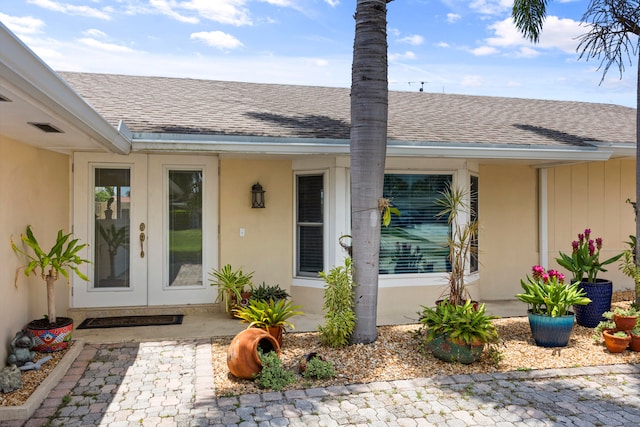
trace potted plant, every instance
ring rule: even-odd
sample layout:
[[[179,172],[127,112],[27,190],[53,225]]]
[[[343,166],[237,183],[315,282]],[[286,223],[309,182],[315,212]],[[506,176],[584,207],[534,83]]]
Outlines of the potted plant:
[[[237,306],[247,305],[250,294],[252,287],[251,279],[254,273],[244,273],[240,267],[235,272],[230,264],[226,264],[221,269],[215,269],[208,274],[211,276],[211,286],[218,286],[218,294],[215,303],[222,302],[225,304],[225,310],[233,317],[234,314],[233,309]]]
[[[55,299],[55,283],[61,274],[70,281],[69,270],[73,271],[77,276],[86,281],[88,277],[79,270],[79,266],[90,262],[77,254],[88,244],[80,244],[78,239],[71,239],[72,233],[64,234],[62,230],[58,231],[56,240],[50,250],[43,250],[33,233],[30,224],[26,229],[26,234],[21,234],[21,240],[27,248],[21,249],[11,238],[11,246],[16,253],[25,256],[29,262],[23,267],[25,276],[39,272],[46,285],[47,295],[48,314],[45,318],[33,320],[27,325],[27,329],[33,334],[36,339],[34,350],[42,352],[50,352],[67,348],[73,329],[73,319],[66,317],[57,317]]]
[[[610,313],[604,313],[603,316],[608,319],[612,319],[614,323],[617,330],[625,330],[629,331],[635,328],[637,321],[639,312],[635,307],[631,306],[632,307],[626,308],[616,307],[611,314],[611,318],[606,315]]]
[[[591,230],[587,228],[583,233],[578,234],[578,240],[572,242],[572,256],[559,252],[560,257],[555,259],[559,265],[568,270],[573,274],[572,282],[579,282],[579,287],[584,290],[591,303],[583,306],[575,306],[576,321],[581,326],[593,328],[602,320],[602,314],[611,308],[612,281],[597,278],[598,273],[607,271],[603,266],[614,262],[622,257],[623,252],[604,261],[599,260],[603,242],[602,238],[591,239]]]
[[[575,282],[568,285],[564,283],[564,275],[555,270],[546,271],[543,267],[536,265],[532,267],[532,276],[527,275],[526,280],[521,279],[522,293],[515,295],[519,300],[529,305],[528,318],[533,338],[537,346],[550,347],[563,347],[567,345],[572,331],[575,315],[569,311],[570,307],[588,304],[592,301],[585,296],[585,291],[579,288],[579,283]]]
[[[275,301],[282,299],[288,299],[290,296],[288,292],[283,289],[278,285],[267,285],[263,282],[260,286],[253,288],[251,294],[251,299],[265,301],[272,299]]]
[[[636,262],[636,257],[634,252],[636,247],[636,236],[630,235],[630,241],[626,242],[629,247],[623,251],[623,256],[620,261],[619,268],[626,276],[634,280],[635,295],[636,297],[633,305],[640,306],[640,284],[640,267]]]
[[[612,353],[620,353],[627,349],[631,340],[631,335],[629,331],[617,331],[614,329],[605,329],[603,332],[603,336],[606,348]]]
[[[471,258],[477,256],[475,247],[472,243],[476,240],[479,226],[478,221],[472,220],[460,221],[460,216],[464,213],[470,214],[470,207],[467,202],[468,194],[464,189],[449,185],[435,202],[442,209],[435,217],[440,218],[445,217],[452,233],[448,239],[449,254],[447,259],[450,264],[450,271],[448,287],[444,295],[451,304],[463,304],[471,297],[465,285],[465,276]]]
[[[630,332],[631,336],[631,340],[629,346],[631,350],[636,352],[640,352],[640,327],[636,326]]]
[[[250,299],[247,305],[238,307],[234,311],[236,317],[244,321],[249,323],[248,328],[255,327],[264,329],[272,335],[281,347],[282,344],[283,329],[287,326],[295,330],[293,323],[287,320],[294,316],[304,314],[303,312],[298,310],[301,306],[295,306],[289,301],[282,299],[277,301],[272,299],[267,301]]]
[[[420,337],[424,337],[425,344],[436,358],[449,362],[457,362],[465,364],[470,364],[480,358],[486,344],[497,342],[499,338],[497,330],[492,321],[498,317],[487,315],[484,304],[482,304],[476,308],[470,299],[461,304],[455,304],[446,299],[432,307],[422,306],[422,311],[418,313],[422,326],[418,333]]]

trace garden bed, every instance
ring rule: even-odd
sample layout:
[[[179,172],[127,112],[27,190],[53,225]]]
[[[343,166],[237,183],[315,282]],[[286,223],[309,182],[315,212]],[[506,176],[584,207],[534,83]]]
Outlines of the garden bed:
[[[519,370],[576,367],[628,363],[640,363],[640,353],[626,351],[620,354],[609,353],[602,342],[593,340],[593,329],[575,325],[568,346],[561,348],[539,348],[534,343],[526,316],[499,319],[495,322],[502,341],[497,347],[504,357],[497,366],[487,354],[480,361],[470,365],[453,364],[440,361],[431,355],[423,352],[412,333],[420,327],[416,324],[378,327],[378,339],[370,345],[352,345],[338,350],[321,346],[319,332],[285,334],[281,356],[285,368],[297,371],[298,360],[306,353],[314,351],[322,354],[335,365],[337,376],[330,380],[308,380],[301,377],[284,390],[292,389],[397,380],[443,375],[500,372]],[[216,395],[227,396],[263,392],[252,381],[237,379],[230,374],[226,364],[227,349],[232,337],[213,338],[212,348]],[[628,307],[634,292],[617,292],[612,306]]]

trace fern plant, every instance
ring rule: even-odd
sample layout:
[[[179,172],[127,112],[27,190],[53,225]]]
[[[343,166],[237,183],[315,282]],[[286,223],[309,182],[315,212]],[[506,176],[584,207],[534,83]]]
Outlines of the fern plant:
[[[325,322],[324,326],[319,326],[319,330],[321,335],[321,342],[325,345],[335,348],[343,347],[347,345],[355,327],[356,319],[353,300],[354,294],[353,290],[354,284],[352,278],[352,263],[351,258],[347,257],[343,266],[336,266],[328,272],[330,273],[320,272],[320,275],[326,283],[324,294],[324,303],[323,307]]]

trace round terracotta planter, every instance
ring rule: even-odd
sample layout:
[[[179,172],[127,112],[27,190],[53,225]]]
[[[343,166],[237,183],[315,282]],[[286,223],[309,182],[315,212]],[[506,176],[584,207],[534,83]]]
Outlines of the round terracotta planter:
[[[616,325],[616,329],[619,330],[626,331],[631,330],[636,326],[637,316],[625,316],[614,314],[613,319]]]
[[[27,326],[27,330],[34,336],[36,345],[32,348],[35,351],[47,353],[62,350],[68,347],[68,344],[72,337],[73,325],[73,319],[65,317],[56,317],[56,324],[49,323],[48,319],[39,319],[31,321]]]
[[[253,379],[262,369],[262,365],[258,353],[259,348],[264,353],[275,351],[279,356],[280,350],[278,342],[274,337],[264,330],[259,328],[248,328],[237,334],[233,339],[228,349],[227,358],[227,364],[230,371],[234,376],[244,379]]]
[[[620,331],[613,330],[603,330],[603,336],[607,349],[612,353],[620,353],[624,352],[629,345],[631,339],[631,334],[627,331],[623,331],[626,335],[626,337],[618,337],[613,334]]]
[[[635,352],[640,352],[640,335],[634,335],[632,332],[631,336],[631,340],[629,344],[630,351],[631,350]]]
[[[272,336],[275,338],[278,343],[279,347],[282,347],[283,341],[283,334],[284,328],[280,326],[275,326],[277,327],[269,327],[267,332]]]

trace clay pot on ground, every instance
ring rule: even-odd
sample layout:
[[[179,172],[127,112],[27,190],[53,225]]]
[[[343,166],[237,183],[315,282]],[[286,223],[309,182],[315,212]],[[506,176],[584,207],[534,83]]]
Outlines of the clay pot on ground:
[[[631,334],[627,331],[603,330],[603,336],[606,348],[612,353],[620,353],[624,352],[629,345],[631,338]],[[626,336],[617,336],[618,333],[622,333]]]
[[[278,342],[273,336],[264,330],[259,328],[248,328],[237,334],[233,339],[228,349],[227,356],[227,364],[231,374],[239,378],[246,379],[253,379],[262,369],[262,364],[258,353],[259,349],[263,354],[274,350],[279,356],[280,350]]]
[[[616,329],[623,331],[628,331],[632,329],[636,326],[637,316],[629,316],[619,315],[614,313],[613,318],[616,325]]]
[[[629,349],[636,352],[640,352],[640,335],[635,335],[632,331],[631,336],[631,340],[629,344]]]

